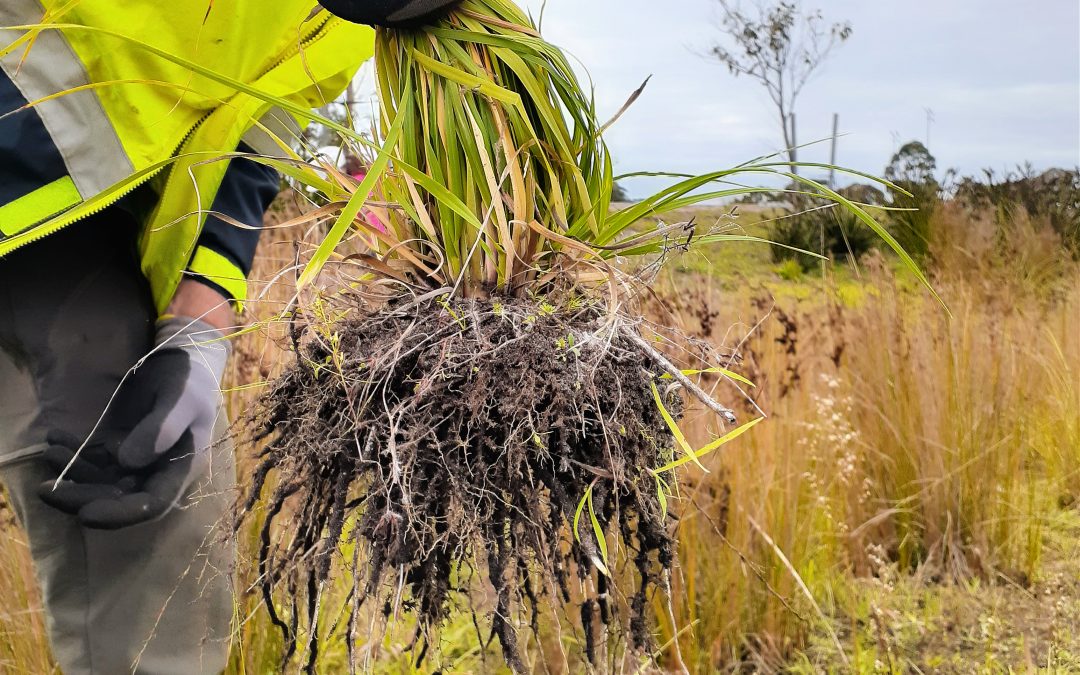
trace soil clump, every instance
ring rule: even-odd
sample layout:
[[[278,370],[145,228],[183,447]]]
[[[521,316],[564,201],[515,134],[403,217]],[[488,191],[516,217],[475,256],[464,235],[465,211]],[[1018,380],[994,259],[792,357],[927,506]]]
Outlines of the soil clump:
[[[577,606],[590,659],[610,624],[622,626],[636,650],[651,648],[647,603],[673,563],[673,546],[652,470],[670,460],[674,441],[652,393],[655,382],[669,411],[678,416],[682,399],[636,340],[626,334],[632,327],[595,304],[556,308],[523,300],[436,300],[405,300],[374,310],[351,306],[329,329],[293,322],[296,363],[271,386],[254,418],[256,434],[265,444],[244,513],[253,510],[263,492],[267,492],[259,558],[261,585],[272,619],[286,637],[286,662],[305,648],[310,670],[316,663],[320,589],[336,574],[351,574],[352,596],[345,613],[328,630],[344,631],[350,651],[361,606],[369,602],[388,614],[400,606],[418,617],[418,644],[426,644],[450,611],[452,595],[469,593],[470,570],[485,575],[495,607],[488,622],[510,668],[524,673],[518,631],[523,625],[538,631],[540,614],[551,607]],[[283,591],[292,607],[275,607],[274,590]],[[610,566],[622,593],[600,570]],[[345,565],[334,566],[335,556],[347,551]],[[302,621],[307,645],[297,638]],[[595,526],[608,535],[602,546]]]

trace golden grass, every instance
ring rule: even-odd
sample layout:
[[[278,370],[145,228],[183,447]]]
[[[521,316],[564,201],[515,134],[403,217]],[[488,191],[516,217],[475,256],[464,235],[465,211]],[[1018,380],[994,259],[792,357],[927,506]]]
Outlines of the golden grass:
[[[22,532],[15,526],[13,514],[0,495],[0,597],[4,598],[0,610],[0,673],[49,673],[54,671],[49,653],[44,641],[44,617],[41,607],[39,593],[34,584],[32,566],[29,556],[28,546]]]
[[[681,626],[697,622],[693,633],[683,637],[683,654],[694,654],[696,673],[747,660],[767,669],[776,668],[813,634],[826,644],[836,617],[854,616],[849,577],[877,575],[885,566],[918,575],[924,582],[949,583],[974,578],[1025,586],[1039,578],[1043,542],[1064,505],[1075,504],[1080,492],[1080,273],[1056,250],[1057,277],[1026,266],[1048,251],[1029,224],[1019,223],[1007,247],[1008,264],[988,253],[939,277],[938,288],[953,312],[952,320],[927,297],[905,291],[882,262],[867,264],[862,301],[845,304],[833,296],[822,303],[781,303],[743,348],[747,358],[743,372],[758,384],[754,397],[772,420],[707,464],[713,473],[686,479],[679,534],[682,568],[678,580],[676,622]],[[668,282],[683,295],[677,311],[685,326],[698,326],[700,338],[733,346],[743,334],[730,326],[752,326],[771,308],[771,300],[723,292],[704,276],[697,285],[675,275]],[[984,235],[966,213],[938,213],[938,231],[970,230],[967,237]],[[812,603],[800,589],[803,583],[812,591]]]

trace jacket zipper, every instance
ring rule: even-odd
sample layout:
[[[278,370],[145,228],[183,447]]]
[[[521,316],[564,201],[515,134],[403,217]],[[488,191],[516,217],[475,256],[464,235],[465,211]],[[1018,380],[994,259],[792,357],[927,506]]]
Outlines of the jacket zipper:
[[[135,190],[154,178],[167,167],[163,166],[151,172],[109,200],[99,205],[92,210],[70,219],[63,219],[46,227],[44,223],[33,226],[27,230],[12,237],[20,239],[18,244],[10,245],[0,238],[0,256],[4,256],[58,232],[71,225],[97,214],[114,205]],[[305,47],[311,44],[321,36],[323,29],[331,22],[328,16],[293,48],[291,48],[260,76],[264,76],[298,53]],[[184,145],[195,131],[211,113],[207,113],[189,129],[170,155],[174,156]],[[54,217],[59,217],[62,213]]]
[[[257,79],[264,77],[289,59],[298,54],[307,46],[313,43],[325,35],[324,29],[330,24],[330,18],[325,18],[303,38],[297,43],[295,49],[291,47],[285,52],[281,56],[276,62],[261,73]],[[197,239],[191,242],[186,254],[187,260],[191,259],[198,244]],[[192,133],[190,132],[181,143],[180,147],[182,147]]]
[[[46,222],[36,225],[21,233],[14,235],[12,239],[19,238],[19,243],[11,245],[0,239],[0,256],[4,256],[58,232],[75,223],[79,222],[99,213],[112,206],[155,177],[167,168],[167,164],[158,168],[144,176],[112,198],[98,205],[92,210],[70,219],[62,219],[52,224]],[[174,156],[209,115],[202,116],[187,132],[170,155]],[[63,212],[54,217],[62,217]],[[78,207],[73,207],[67,210],[72,210]]]
[[[261,73],[260,78],[266,75],[300,52],[304,48],[310,45],[325,34],[323,30],[331,23],[331,17],[328,11],[323,10],[326,16],[315,26],[297,43],[284,52],[275,63]]]

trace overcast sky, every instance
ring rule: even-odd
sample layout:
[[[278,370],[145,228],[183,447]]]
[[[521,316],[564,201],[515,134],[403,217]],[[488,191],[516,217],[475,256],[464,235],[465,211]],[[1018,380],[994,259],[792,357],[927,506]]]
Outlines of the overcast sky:
[[[851,21],[854,36],[838,50],[804,92],[798,110],[800,143],[830,135],[833,112],[841,115],[839,164],[880,174],[899,141],[926,140],[926,108],[932,108],[936,118],[929,145],[941,168],[955,167],[968,174],[989,166],[1002,172],[1026,160],[1039,167],[1080,165],[1080,2],[1074,0],[907,0],[898,3],[865,0],[805,0],[805,6],[822,9],[827,19]],[[654,76],[645,94],[607,135],[620,172],[658,169],[691,172],[722,168],[780,149],[779,130],[765,92],[750,80],[731,76],[726,69],[700,55],[719,35],[715,0],[548,0],[543,23],[544,35],[579,59],[593,75],[602,116],[613,114],[647,75]],[[803,150],[800,160],[828,161],[828,145]],[[641,179],[626,186],[636,197],[657,185]],[[537,16],[543,1],[526,0]]]

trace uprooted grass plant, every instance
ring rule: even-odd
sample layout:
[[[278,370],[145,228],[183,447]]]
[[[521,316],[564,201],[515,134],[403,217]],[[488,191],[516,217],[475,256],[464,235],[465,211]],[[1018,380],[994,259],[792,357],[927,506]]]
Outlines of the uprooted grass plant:
[[[354,641],[365,604],[375,605],[387,620],[405,608],[418,619],[415,642],[423,655],[453,602],[469,598],[469,578],[482,572],[497,602],[488,622],[509,667],[524,673],[519,629],[538,631],[543,609],[575,605],[586,660],[594,660],[611,630],[627,652],[647,659],[654,649],[648,605],[653,597],[668,597],[673,548],[665,520],[676,468],[701,459],[760,420],[730,430],[695,451],[676,425],[686,391],[730,425],[736,420],[646,340],[632,302],[664,256],[686,246],[752,237],[699,230],[689,223],[634,230],[640,218],[747,191],[744,187],[700,190],[740,173],[786,175],[780,164],[761,162],[703,176],[678,178],[671,188],[622,210],[612,211],[613,168],[594,105],[561,51],[542,39],[527,15],[506,0],[468,0],[438,25],[419,31],[380,31],[375,48],[381,111],[380,143],[367,176],[355,186],[328,166],[335,192],[347,194],[329,230],[298,279],[299,288],[320,287],[315,299],[291,309],[296,364],[271,386],[255,419],[256,435],[266,442],[245,511],[267,490],[258,562],[263,596],[290,658],[315,668],[322,634],[342,634],[355,667]],[[324,608],[323,595],[340,555],[352,587],[342,607]],[[899,250],[890,236],[861,207],[817,184],[813,190],[839,203]],[[346,236],[363,240],[359,253],[337,253]],[[275,603],[275,591],[284,591],[290,601]],[[378,220],[358,217],[367,208]]]

